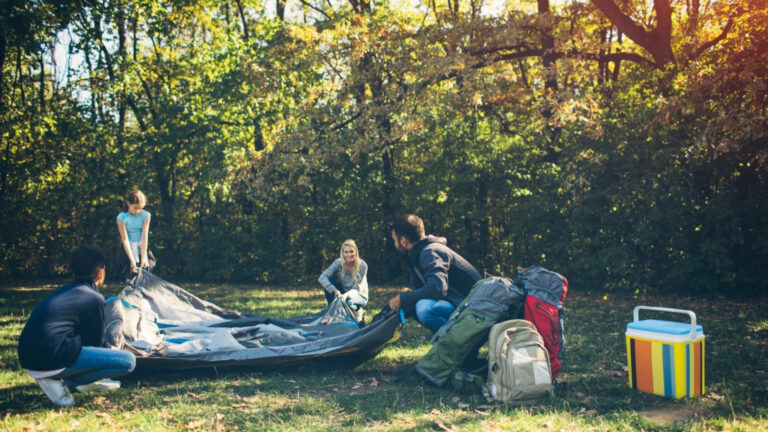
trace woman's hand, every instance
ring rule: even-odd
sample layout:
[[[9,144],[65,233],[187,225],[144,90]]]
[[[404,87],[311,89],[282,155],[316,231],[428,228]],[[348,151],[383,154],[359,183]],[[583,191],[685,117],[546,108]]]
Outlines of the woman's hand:
[[[337,298],[341,297],[341,294],[339,290],[335,288],[334,293],[335,298]]]
[[[397,311],[399,310],[401,305],[399,293],[398,295],[394,297],[389,300],[389,306],[392,311]]]

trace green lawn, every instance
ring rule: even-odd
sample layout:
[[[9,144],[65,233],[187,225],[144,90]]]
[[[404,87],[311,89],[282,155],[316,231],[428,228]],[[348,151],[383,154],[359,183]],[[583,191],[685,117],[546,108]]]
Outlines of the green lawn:
[[[552,401],[531,406],[519,407],[488,404],[481,396],[454,394],[421,381],[414,375],[401,383],[394,380],[429,350],[429,332],[409,320],[399,341],[385,348],[377,357],[357,366],[334,360],[268,370],[253,368],[223,368],[133,375],[122,379],[123,389],[110,393],[75,394],[75,408],[56,408],[19,366],[16,354],[17,338],[32,307],[57,285],[53,284],[18,284],[0,287],[0,430],[204,430],[446,430],[583,431],[662,430],[697,431],[768,430],[768,301],[735,301],[724,297],[708,300],[663,297],[617,298],[582,293],[574,287],[567,301],[566,335],[567,341],[562,382],[567,384]],[[635,392],[628,388],[624,328],[637,304],[658,305],[695,310],[707,336],[706,369],[707,397],[677,401]],[[209,301],[244,312],[275,316],[294,316],[320,310],[325,303],[319,287],[283,287],[236,284],[181,284],[184,288]],[[400,287],[372,286],[369,312],[376,313]],[[108,296],[121,288],[112,284],[104,290]]]

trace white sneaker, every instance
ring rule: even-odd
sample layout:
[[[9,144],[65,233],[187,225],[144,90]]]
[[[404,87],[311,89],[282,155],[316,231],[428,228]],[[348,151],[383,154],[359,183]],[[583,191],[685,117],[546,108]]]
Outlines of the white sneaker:
[[[114,390],[119,389],[121,385],[119,381],[110,379],[109,378],[105,378],[88,384],[79,385],[74,388],[79,392],[100,391],[110,391]]]
[[[50,400],[55,404],[59,406],[70,406],[74,405],[74,400],[69,390],[62,380],[46,378],[36,379],[36,382]]]

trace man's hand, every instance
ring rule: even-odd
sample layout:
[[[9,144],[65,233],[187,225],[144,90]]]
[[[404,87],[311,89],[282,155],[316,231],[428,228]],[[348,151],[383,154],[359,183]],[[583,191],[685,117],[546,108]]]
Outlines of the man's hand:
[[[341,294],[339,290],[337,289],[335,289],[333,293],[335,298],[337,298],[341,297]]]
[[[389,306],[392,311],[398,311],[400,308],[400,298],[399,294],[389,300]]]

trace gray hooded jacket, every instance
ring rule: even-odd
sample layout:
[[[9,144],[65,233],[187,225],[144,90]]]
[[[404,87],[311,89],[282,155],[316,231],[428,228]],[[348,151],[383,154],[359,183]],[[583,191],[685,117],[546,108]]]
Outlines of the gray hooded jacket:
[[[482,278],[479,272],[465,259],[447,246],[447,239],[430,235],[414,244],[408,254],[407,260],[411,270],[411,283],[413,291],[400,293],[401,308],[412,309],[420,299],[447,300],[455,306],[461,303],[476,282]]]

